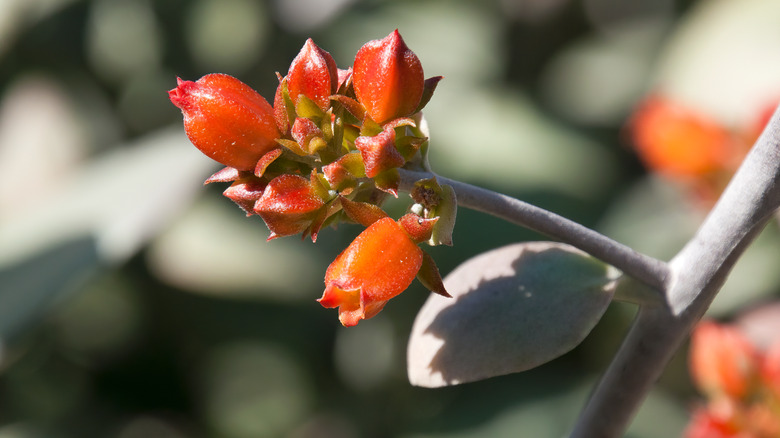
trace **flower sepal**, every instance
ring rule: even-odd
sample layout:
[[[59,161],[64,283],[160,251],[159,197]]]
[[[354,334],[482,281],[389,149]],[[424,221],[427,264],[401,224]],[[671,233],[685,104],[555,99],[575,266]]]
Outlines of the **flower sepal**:
[[[267,182],[260,178],[251,175],[235,180],[223,193],[224,196],[230,199],[235,203],[249,216],[255,214],[254,209],[254,205],[264,192]]]
[[[376,188],[384,192],[392,195],[396,198],[398,198],[398,190],[400,182],[400,175],[397,168],[391,168],[373,177]]]
[[[427,252],[423,251],[423,259],[420,270],[418,272],[416,277],[421,284],[431,291],[447,298],[451,298],[451,296],[446,290],[439,270],[432,257]]]
[[[443,76],[435,76],[424,80],[424,86],[423,91],[420,102],[414,113],[418,113],[423,110],[428,103],[432,97],[435,90],[439,83],[443,78]]]
[[[381,208],[374,204],[356,201],[352,201],[345,197],[340,196],[341,207],[348,218],[355,222],[369,228],[374,222],[389,216]]]

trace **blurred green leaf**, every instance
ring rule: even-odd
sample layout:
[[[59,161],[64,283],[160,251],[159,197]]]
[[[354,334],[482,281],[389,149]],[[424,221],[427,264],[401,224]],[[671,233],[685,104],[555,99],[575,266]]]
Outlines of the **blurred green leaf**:
[[[310,409],[312,394],[305,372],[285,348],[247,341],[240,341],[219,347],[211,352],[209,359],[202,368],[203,397],[205,418],[218,436],[229,438],[271,438],[287,435],[292,428],[303,420]]]
[[[95,239],[86,236],[64,242],[34,256],[9,266],[0,267],[0,342],[5,342],[21,334],[46,313],[51,307],[62,299],[62,293],[85,279],[96,271],[100,262]]]
[[[713,0],[697,2],[675,32],[670,35],[667,46],[658,59],[656,88],[712,116],[726,124],[743,124],[753,122],[761,109],[771,103],[776,103],[780,95],[780,52],[776,49],[780,44],[780,2],[763,0]]]
[[[602,233],[638,251],[663,260],[667,260],[674,256],[693,235],[703,219],[705,211],[696,208],[690,199],[686,199],[684,191],[667,180],[654,176],[647,176],[628,188],[621,196],[617,197],[602,218],[597,228]]]
[[[539,438],[559,438],[568,436],[574,426],[580,410],[587,399],[595,382],[590,379],[579,379],[575,382],[568,383],[562,391],[549,390],[540,395],[535,395],[531,401],[522,402],[507,406],[483,423],[467,429],[438,431],[434,433],[403,435],[403,438],[464,438],[479,437],[502,438],[528,437]],[[679,437],[687,421],[688,415],[685,408],[666,394],[657,390],[651,392],[626,434],[625,438],[644,438]],[[485,401],[481,398],[475,398],[469,411],[478,409]]]
[[[608,266],[567,245],[549,242],[531,242],[511,245],[481,254],[463,263],[445,278],[445,285],[453,299],[432,294],[416,318],[408,346],[408,372],[410,381],[415,385],[433,387],[452,385],[530,369],[547,362],[569,351],[581,342],[600,319],[612,299],[610,270]]]
[[[299,300],[313,300],[318,290],[322,288],[326,260],[321,260],[311,243],[294,238],[267,241],[268,229],[259,217],[248,217],[227,198],[204,196],[168,229],[153,241],[147,253],[150,270],[165,282],[189,291],[227,298],[253,298],[287,302]],[[332,233],[323,233],[323,241],[333,238]]]
[[[16,213],[0,223],[0,337],[5,341],[37,322],[49,307],[82,283],[91,274],[106,267],[124,262],[138,250],[190,201],[195,191],[200,189],[200,180],[212,164],[187,143],[185,135],[177,130],[160,132],[85,164],[80,172],[44,194],[28,193],[46,200]]]

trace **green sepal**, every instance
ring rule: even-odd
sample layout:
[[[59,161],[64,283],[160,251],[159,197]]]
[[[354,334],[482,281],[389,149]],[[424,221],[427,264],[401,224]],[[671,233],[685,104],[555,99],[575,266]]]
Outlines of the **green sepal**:
[[[302,94],[299,96],[297,105],[295,106],[295,110],[298,117],[303,117],[308,118],[316,122],[321,120],[326,117],[327,113],[321,109],[318,105],[306,96]],[[330,123],[330,117],[326,118]]]
[[[327,202],[331,198],[331,194],[329,192],[331,188],[329,184],[323,175],[319,173],[315,170],[312,170],[310,177],[311,186],[317,196],[321,199]]]
[[[451,296],[446,290],[439,270],[432,257],[426,252],[422,250],[423,258],[421,267],[417,274],[417,279],[429,290],[439,295],[449,298],[451,298]]]
[[[309,152],[303,149],[300,144],[292,140],[284,139],[280,138],[275,140],[278,144],[291,151],[296,155],[301,156],[308,156]]]
[[[359,129],[352,125],[344,125],[343,142],[343,146],[345,150],[349,151],[353,151],[357,150],[354,144],[355,139],[361,135]]]
[[[400,174],[397,168],[392,168],[376,175],[373,179],[376,187],[380,190],[390,194],[397,198],[398,196],[398,189],[400,181]]]
[[[411,160],[423,144],[427,142],[427,138],[414,136],[415,135],[397,135],[395,143],[396,148],[406,161]]]
[[[372,137],[378,134],[383,131],[382,126],[375,122],[374,122],[367,114],[363,120],[363,123],[360,129],[360,136]]]
[[[443,185],[441,199],[439,204],[435,209],[435,213],[439,220],[433,230],[431,238],[427,243],[432,246],[442,245],[453,246],[452,236],[454,231],[457,213],[457,198],[453,188],[448,185]]]
[[[282,98],[284,103],[285,111],[288,121],[286,129],[288,132],[294,123],[296,116],[295,106],[289,94],[286,77],[280,79],[281,92]],[[278,77],[280,75],[277,73]]]
[[[438,84],[443,78],[443,76],[437,76],[426,79],[424,83],[424,87],[420,102],[414,112],[415,113],[420,112],[427,104],[430,100]]]
[[[327,148],[328,144],[324,138],[320,137],[313,137],[308,144],[309,154],[315,154],[324,149]]]

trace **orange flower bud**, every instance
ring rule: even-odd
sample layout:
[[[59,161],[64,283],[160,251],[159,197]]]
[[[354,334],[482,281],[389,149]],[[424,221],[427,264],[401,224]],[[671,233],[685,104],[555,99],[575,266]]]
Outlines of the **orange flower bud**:
[[[650,169],[674,177],[699,177],[715,172],[730,169],[741,160],[743,152],[740,145],[725,128],[719,124],[676,103],[660,97],[654,97],[645,101],[640,107],[631,121],[631,132],[638,155]]]
[[[355,326],[360,320],[370,318],[377,314],[389,300],[404,291],[411,284],[423,264],[423,252],[408,236],[397,222],[387,216],[375,222],[361,233],[328,267],[325,278],[326,289],[318,301],[326,308],[339,307],[339,319],[344,326]]]
[[[382,40],[372,40],[360,48],[354,61],[352,81],[357,99],[362,103],[370,117],[376,122],[380,124],[396,118],[410,115],[417,109],[422,97],[424,86],[424,73],[419,59],[406,45],[398,31],[396,30]]]
[[[356,138],[354,142],[356,148],[360,151],[365,167],[366,176],[372,178],[385,171],[394,168],[399,167],[405,164],[405,160],[395,147],[395,129],[389,128],[374,136],[361,136]]]
[[[270,150],[276,147],[275,139],[279,137],[272,108],[267,101],[249,86],[230,76],[223,74],[209,74],[194,82],[177,79],[178,86],[168,92],[171,102],[181,109],[183,114],[185,131],[191,142],[207,156],[227,166],[242,170],[253,170],[260,157]]]
[[[295,105],[298,101],[300,95],[304,95],[317,104],[321,109],[326,110],[330,105],[329,96],[336,92],[339,84],[339,74],[335,61],[329,53],[319,47],[309,38],[305,43],[303,47],[291,64],[286,77],[289,95]]]
[[[283,174],[270,181],[260,197],[254,205],[254,212],[261,216],[271,232],[269,240],[283,236],[292,235],[306,231],[323,211],[325,204],[324,200],[319,196],[309,180],[298,175]],[[312,234],[312,239],[316,240],[316,234]]]
[[[702,322],[696,328],[691,337],[690,364],[691,373],[695,383],[701,391],[711,396],[725,395],[735,399],[740,399],[748,395],[751,390],[757,374],[758,362],[758,354],[751,343],[735,328],[711,322]]]

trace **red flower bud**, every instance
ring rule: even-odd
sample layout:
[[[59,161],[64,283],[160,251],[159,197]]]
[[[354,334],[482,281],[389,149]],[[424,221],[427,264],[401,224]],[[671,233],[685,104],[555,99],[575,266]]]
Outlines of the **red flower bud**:
[[[314,152],[310,146],[311,140],[317,137],[321,137],[323,134],[322,130],[313,122],[310,119],[299,117],[297,117],[291,129],[291,134],[293,138],[300,146],[303,150],[310,153]],[[319,143],[324,143],[321,139]]]
[[[207,156],[227,166],[242,170],[253,170],[259,158],[276,146],[275,139],[279,137],[272,108],[267,101],[249,86],[230,76],[223,74],[209,74],[195,82],[178,79],[178,86],[168,92],[173,104],[180,108],[183,114],[185,131],[191,142]]]
[[[370,117],[376,122],[380,124],[395,118],[411,115],[419,105],[424,90],[424,76],[422,67],[418,58],[406,45],[398,31],[396,30],[382,40],[374,40],[367,43],[358,51],[354,62],[352,79],[356,97],[364,106]]]
[[[420,243],[429,239],[430,239],[434,228],[439,219],[438,217],[426,219],[415,214],[406,214],[398,220],[399,224],[413,242]]]
[[[254,210],[265,222],[271,232],[269,240],[278,237],[296,234],[307,230],[312,224],[319,214],[323,212],[324,200],[319,196],[309,180],[298,175],[283,174],[270,181],[261,196],[254,205]],[[312,234],[313,240],[316,239],[316,235]]]
[[[711,396],[725,395],[734,399],[739,399],[747,395],[755,381],[758,371],[758,354],[750,342],[735,328],[711,322],[702,322],[696,328],[691,337],[690,363],[691,373],[694,381],[700,390]]]
[[[360,320],[371,318],[383,308],[387,301],[404,291],[411,284],[423,264],[423,252],[407,235],[398,223],[391,218],[387,217],[375,222],[361,233],[328,267],[325,278],[326,289],[319,300],[320,304],[327,308],[339,307],[339,319],[344,326],[355,326]]]
[[[308,39],[299,53],[291,64],[286,78],[289,96],[296,105],[300,95],[304,95],[317,104],[321,109],[326,110],[330,105],[329,97],[337,91],[339,84],[339,73],[335,62],[331,55],[316,45],[312,39]]]
[[[395,147],[395,129],[389,128],[374,136],[361,136],[356,138],[354,142],[356,147],[360,152],[364,163],[366,176],[372,178],[381,173],[387,170],[405,165],[405,160]]]

